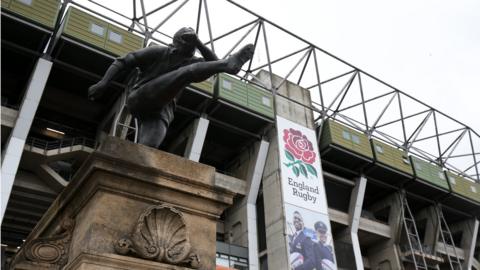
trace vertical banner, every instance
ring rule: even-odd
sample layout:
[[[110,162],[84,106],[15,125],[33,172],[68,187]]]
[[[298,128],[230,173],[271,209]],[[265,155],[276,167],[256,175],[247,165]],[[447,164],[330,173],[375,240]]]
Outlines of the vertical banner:
[[[326,270],[337,269],[327,205],[317,141],[315,131],[278,116],[277,117],[277,129],[279,148],[282,190],[286,221],[287,244],[289,256],[290,269],[299,270]]]

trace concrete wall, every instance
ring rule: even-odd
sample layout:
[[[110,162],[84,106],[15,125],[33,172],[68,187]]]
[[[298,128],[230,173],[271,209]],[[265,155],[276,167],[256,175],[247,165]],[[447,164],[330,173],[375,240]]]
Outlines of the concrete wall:
[[[390,207],[388,223],[391,229],[391,239],[383,241],[374,246],[369,248],[366,252],[362,253],[368,257],[371,269],[403,269],[400,259],[400,249],[397,243],[399,242],[402,227],[401,218],[401,208],[400,193],[394,193],[383,200],[376,203],[368,209],[370,211],[374,213],[387,207]]]
[[[268,264],[268,269],[288,269],[287,248],[287,241],[285,235],[284,213],[281,188],[280,176],[278,145],[276,129],[272,129],[267,135],[268,139],[270,143],[265,167],[262,180],[263,184],[263,195],[264,201]],[[282,117],[313,129],[314,128],[313,115],[311,110],[299,104],[295,103],[277,95],[276,98],[276,114]],[[311,104],[309,92],[290,82],[286,81],[277,91],[278,94],[288,97],[298,102],[307,106]],[[257,76],[265,85],[270,86],[270,74],[262,70]],[[273,81],[273,85],[278,86],[283,80],[280,76],[272,75]]]

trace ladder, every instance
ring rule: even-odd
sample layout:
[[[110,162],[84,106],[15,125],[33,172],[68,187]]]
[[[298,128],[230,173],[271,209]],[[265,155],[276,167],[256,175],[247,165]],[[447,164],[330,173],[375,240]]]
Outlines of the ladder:
[[[130,134],[134,134],[134,143],[137,143],[138,135],[138,123],[137,119],[132,116],[129,112],[126,106],[127,93],[122,94],[122,101],[120,109],[116,115],[114,121],[112,135],[118,137],[122,139],[126,139]]]
[[[126,86],[125,90],[121,96],[121,104],[120,108],[115,117],[113,125],[112,135],[118,137],[122,139],[127,139],[127,137],[133,133],[134,137],[134,143],[137,143],[138,139],[138,123],[137,119],[132,116],[129,112],[126,105],[128,96],[135,84],[137,80],[141,70],[137,67],[128,75],[126,82]]]
[[[405,194],[402,194],[402,214],[403,224],[407,237],[408,246],[410,250],[410,256],[412,257],[412,261],[414,265],[415,269],[420,270],[418,269],[423,269],[427,270],[428,268],[425,257],[425,255],[422,248],[422,244],[420,240],[415,222],[412,214]],[[419,252],[421,256],[421,261],[417,262],[416,254],[415,250]],[[415,248],[412,242],[415,241]]]
[[[438,220],[440,228],[440,237],[445,249],[445,251],[447,256],[447,260],[449,264],[451,270],[454,270],[461,269],[461,263],[457,253],[451,232],[447,223],[443,215],[443,213],[440,205],[438,205],[436,209],[438,217]],[[454,252],[454,256],[451,256],[447,248],[446,236],[448,237],[447,239],[449,240],[451,245]]]

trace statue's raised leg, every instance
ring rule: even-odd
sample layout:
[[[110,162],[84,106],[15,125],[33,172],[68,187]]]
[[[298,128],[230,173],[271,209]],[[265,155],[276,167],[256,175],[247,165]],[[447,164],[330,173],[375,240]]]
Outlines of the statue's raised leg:
[[[153,79],[130,94],[127,102],[129,108],[133,114],[140,116],[149,115],[153,111],[161,110],[167,104],[172,101],[179,92],[185,87],[191,83],[203,81],[218,73],[225,72],[231,74],[235,74],[239,72],[244,63],[251,59],[253,52],[253,45],[248,45],[227,59],[218,60],[216,61],[200,62],[184,66]]]

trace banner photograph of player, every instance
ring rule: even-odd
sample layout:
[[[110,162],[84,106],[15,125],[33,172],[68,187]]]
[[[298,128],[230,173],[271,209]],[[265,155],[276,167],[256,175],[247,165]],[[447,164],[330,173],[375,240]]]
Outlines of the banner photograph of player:
[[[289,256],[290,269],[295,270],[328,270],[337,269],[333,245],[333,241],[330,224],[328,216],[289,204],[285,204],[287,244]]]

